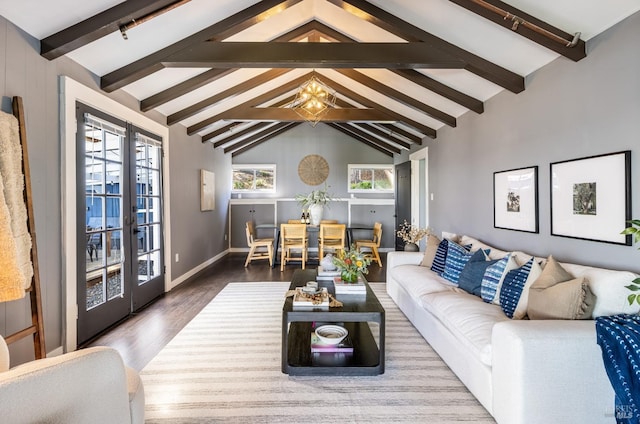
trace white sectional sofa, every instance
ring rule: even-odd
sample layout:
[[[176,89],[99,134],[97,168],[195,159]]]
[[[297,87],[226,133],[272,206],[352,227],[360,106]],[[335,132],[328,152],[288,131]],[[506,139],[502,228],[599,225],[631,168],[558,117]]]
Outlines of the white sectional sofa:
[[[425,266],[420,266],[424,252],[389,252],[387,258],[387,292],[422,335],[499,424],[590,424],[615,423],[614,410],[614,393],[604,369],[601,351],[596,341],[594,320],[515,320],[508,318],[498,305],[484,302],[481,298],[460,289]],[[561,265],[575,276],[583,276],[597,297],[593,316],[617,313],[637,313],[637,309],[626,305],[625,285],[637,276],[633,273],[569,264]],[[486,245],[467,237],[467,241],[476,248]],[[495,257],[507,253],[493,249]]]

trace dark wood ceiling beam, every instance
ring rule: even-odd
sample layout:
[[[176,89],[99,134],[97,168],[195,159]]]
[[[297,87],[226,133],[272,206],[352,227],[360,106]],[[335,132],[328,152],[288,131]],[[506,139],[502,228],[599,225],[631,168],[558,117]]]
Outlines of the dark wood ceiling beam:
[[[337,123],[336,125],[344,129],[350,133],[355,135],[358,137],[376,145],[397,154],[401,153],[401,149],[394,146],[384,141],[377,138],[355,126],[347,123]]]
[[[292,124],[289,122],[281,122],[281,123],[273,125],[251,136],[239,141],[232,145],[224,148],[224,152],[228,153],[238,149],[277,132],[289,127]],[[241,138],[239,136],[232,138]]]
[[[412,127],[431,138],[436,138],[436,130],[402,115],[375,102],[355,92],[323,75],[322,77],[322,81],[341,94],[365,106],[388,114],[391,120],[405,123],[407,125]]]
[[[249,126],[239,131],[235,132],[231,135],[222,140],[220,140],[214,143],[213,147],[216,148],[229,143],[235,139],[240,138],[244,136],[253,132],[261,130],[272,125],[272,122],[261,122],[254,125]]]
[[[210,40],[222,40],[264,20],[277,13],[289,7],[298,3],[303,0],[263,0],[221,21],[175,43],[103,76],[101,80],[101,88],[107,92],[111,92],[151,74],[163,68],[162,60],[169,56],[198,43]]]
[[[259,86],[291,71],[290,70],[280,69],[272,69],[223,91],[172,114],[167,117],[167,125],[172,125],[182,120],[192,116],[223,100],[228,99]]]
[[[231,130],[238,125],[242,123],[240,122],[233,122],[231,123],[226,125],[201,137],[202,144],[210,140]]]
[[[206,67],[229,68],[398,68],[411,68],[460,69],[466,66],[464,61],[421,42],[401,43],[329,43],[251,42],[203,42],[163,58],[161,63],[166,67]]]
[[[342,133],[378,151],[387,155],[388,156],[393,157],[393,152],[390,151],[373,143],[366,139],[364,139],[348,131],[337,124],[330,123],[326,124],[333,128]]]
[[[298,114],[294,109],[277,107],[236,107],[216,115],[217,120],[232,120],[286,122],[305,122],[308,121]],[[387,122],[391,121],[390,117],[383,112],[373,109],[349,108],[329,108],[317,121],[322,122]]]
[[[216,80],[221,77],[237,71],[237,69],[212,69],[201,74],[191,78],[141,101],[140,104],[140,109],[145,112],[197,89],[207,84]],[[274,39],[273,41],[294,41],[316,30],[315,25],[312,24],[311,22],[296,28]]]
[[[411,144],[394,136],[388,132],[383,131],[376,127],[370,124],[364,123],[359,123],[356,125],[352,125],[353,127],[362,129],[390,143],[393,143],[402,147],[406,149],[410,149]]]
[[[283,127],[283,128],[273,133],[266,136],[259,140],[257,140],[251,144],[232,152],[231,154],[233,158],[234,157],[247,151],[261,144],[266,142],[275,137],[301,124],[298,123],[290,123],[287,127]]]
[[[390,131],[391,134],[395,133],[399,134],[417,144],[421,144],[422,138],[393,124],[380,123],[379,126],[386,128]]]
[[[421,86],[461,105],[479,114],[483,113],[484,109],[483,102],[437,81],[430,77],[412,69],[395,69],[390,71],[413,82],[414,83]]]
[[[286,83],[277,88],[262,94],[242,104],[228,110],[224,113],[228,113],[231,111],[261,105],[291,90],[293,90],[306,81],[311,78],[312,72],[305,74]],[[192,125],[187,128],[188,136],[198,132],[220,120],[223,119],[223,114],[218,114]],[[227,118],[231,119],[238,120],[233,118]]]
[[[360,72],[350,69],[336,69],[336,71],[370,88],[411,108],[423,113],[452,127],[456,127],[456,118],[431,106],[427,105],[412,97],[398,91]]]
[[[364,0],[326,0],[329,2],[385,30],[410,42],[417,42],[421,41],[434,48],[444,51],[461,59],[466,63],[465,69],[499,85],[508,90],[517,93],[524,91],[524,77],[510,71],[431,34],[391,14]]]
[[[575,39],[575,45],[570,46],[575,36],[567,33],[525,12],[499,0],[449,0],[452,2],[520,35],[562,55],[574,61],[578,61],[586,57],[586,44],[583,40]],[[552,36],[546,35],[529,27],[526,23],[530,23],[546,32],[552,34],[566,42],[553,38]],[[506,15],[499,12],[493,8],[506,12]],[[489,5],[489,8],[482,4]]]
[[[129,0],[121,3],[45,38],[40,41],[40,55],[48,59],[52,60],[90,43],[113,32],[118,31],[121,26],[151,13],[169,6],[178,2],[175,0]]]
[[[483,113],[483,102],[448,86],[413,69],[390,69],[390,71],[402,77],[407,79],[420,86],[478,113]],[[320,32],[328,38],[340,42],[356,42],[356,40],[317,21],[311,21],[308,25],[316,30]]]

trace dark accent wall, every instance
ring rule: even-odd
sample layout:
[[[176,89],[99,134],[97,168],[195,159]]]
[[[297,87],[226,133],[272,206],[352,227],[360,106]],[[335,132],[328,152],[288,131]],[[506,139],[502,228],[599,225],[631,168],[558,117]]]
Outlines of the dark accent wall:
[[[552,254],[560,260],[636,271],[640,271],[640,253],[633,247],[559,237],[550,235],[550,196],[549,163],[625,150],[632,150],[632,216],[640,218],[640,50],[637,43],[640,38],[640,12],[632,16],[587,43],[588,57],[576,63],[564,58],[558,58],[526,79],[526,90],[518,95],[506,91],[487,101],[482,116],[470,112],[459,119],[457,128],[441,128],[436,140],[425,139],[429,149],[429,182],[434,198],[430,203],[430,225],[437,230],[471,235],[489,244],[507,250],[521,250],[543,256]],[[534,234],[493,228],[493,172],[539,165],[539,201],[540,233]]]

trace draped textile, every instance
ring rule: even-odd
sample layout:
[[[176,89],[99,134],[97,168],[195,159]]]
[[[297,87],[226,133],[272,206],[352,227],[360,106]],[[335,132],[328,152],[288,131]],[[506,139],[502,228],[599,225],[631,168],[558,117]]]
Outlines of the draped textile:
[[[606,371],[615,393],[615,415],[617,424],[640,424],[640,315],[615,315],[596,318],[597,343],[601,348]]]

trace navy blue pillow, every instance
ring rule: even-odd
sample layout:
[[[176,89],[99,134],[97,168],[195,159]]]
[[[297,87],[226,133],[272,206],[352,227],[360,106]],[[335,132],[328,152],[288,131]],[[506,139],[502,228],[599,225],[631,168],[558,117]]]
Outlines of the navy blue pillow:
[[[431,270],[441,275],[444,271],[448,249],[448,239],[444,239],[439,243],[431,268]]]
[[[485,272],[488,267],[499,261],[497,260],[486,260],[486,256],[482,249],[478,249],[465,265],[460,275],[458,282],[458,287],[468,292],[477,296],[481,296],[481,291],[482,283]]]

